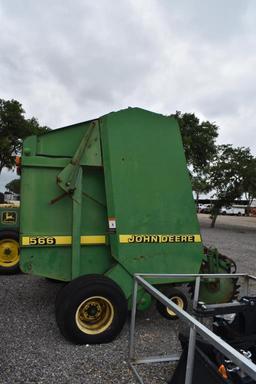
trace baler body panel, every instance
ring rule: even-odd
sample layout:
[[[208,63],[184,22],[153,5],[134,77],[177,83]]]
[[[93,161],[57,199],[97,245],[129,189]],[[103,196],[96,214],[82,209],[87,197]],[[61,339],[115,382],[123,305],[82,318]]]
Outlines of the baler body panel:
[[[108,211],[108,216],[115,219],[116,227],[116,233],[111,233],[109,237],[113,257],[131,273],[184,273],[198,273],[202,259],[202,247],[197,217],[179,129],[175,119],[135,108],[110,114],[102,119],[101,128],[102,147]],[[186,235],[197,235],[194,242],[185,241],[194,239]]]
[[[94,127],[91,121],[52,131],[38,138],[32,137],[25,139],[22,160],[21,205],[21,267],[23,271],[66,281],[73,279],[72,266],[74,257],[78,259],[78,275],[85,275],[93,273],[105,274],[114,278],[123,289],[128,297],[131,293],[131,278],[134,272],[163,273],[197,273],[200,268],[203,252],[196,213],[178,125],[174,119],[136,108],[130,108],[126,110],[108,114],[95,121]],[[61,179],[71,172],[73,176],[72,183],[79,179],[78,172],[71,170],[77,166],[82,173],[81,191],[81,203],[75,200],[73,193],[63,193],[67,185]],[[72,249],[74,229],[75,224],[79,227],[80,242],[79,249]],[[70,161],[88,133],[84,152],[80,153],[79,161]],[[81,220],[77,224],[74,212],[74,204],[80,204]],[[123,278],[127,273],[127,281]]]
[[[57,177],[64,167],[69,163],[87,128],[88,124],[77,124],[79,125],[50,132],[43,136],[39,137],[36,143],[28,137],[23,146],[35,156],[22,156],[21,210],[21,267],[23,271],[67,281],[72,279],[71,269],[72,261],[72,255],[71,251],[73,218],[72,213],[72,197],[64,194],[57,184]],[[82,186],[83,196],[81,208],[81,228],[80,232],[81,244],[80,270],[82,274],[98,273],[102,274],[110,268],[113,262],[110,256],[110,249],[107,245],[107,218],[103,167],[98,167],[83,166]],[[62,133],[64,133],[64,139],[62,143]],[[51,244],[53,238],[56,244]],[[52,147],[56,146],[56,152]]]

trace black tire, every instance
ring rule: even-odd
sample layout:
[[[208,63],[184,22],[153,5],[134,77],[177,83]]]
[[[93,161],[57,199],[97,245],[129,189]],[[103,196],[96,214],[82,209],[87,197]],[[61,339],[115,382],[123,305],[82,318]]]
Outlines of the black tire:
[[[100,275],[86,275],[73,280],[60,290],[56,298],[56,320],[61,332],[66,339],[77,344],[97,344],[110,342],[118,336],[122,329],[126,320],[128,311],[126,299],[123,292],[117,284],[107,277]]]
[[[183,309],[186,310],[188,306],[188,302],[187,298],[183,292],[182,292],[178,289],[170,287],[163,289],[162,293],[168,297],[170,299],[176,304]],[[162,304],[161,302],[157,301],[156,303],[156,307],[161,316],[169,320],[177,320],[178,316],[172,311]]]
[[[227,214],[225,210],[224,212],[223,210],[222,215],[226,215]]]
[[[14,231],[1,231],[0,234],[0,274],[7,274],[5,275],[18,273],[20,272],[19,263],[20,259],[19,252],[19,234]]]

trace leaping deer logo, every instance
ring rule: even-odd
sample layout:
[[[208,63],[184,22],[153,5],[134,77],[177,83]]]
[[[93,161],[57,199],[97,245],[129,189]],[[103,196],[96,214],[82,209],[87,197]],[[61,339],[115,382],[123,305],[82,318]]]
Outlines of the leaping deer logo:
[[[16,223],[16,212],[6,211],[7,212],[3,212],[2,218],[2,222],[5,223],[9,224],[12,223]]]

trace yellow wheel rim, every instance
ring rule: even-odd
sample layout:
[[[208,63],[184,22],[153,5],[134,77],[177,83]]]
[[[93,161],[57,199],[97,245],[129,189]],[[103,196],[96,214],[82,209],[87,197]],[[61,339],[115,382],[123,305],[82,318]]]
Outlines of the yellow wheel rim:
[[[169,299],[171,300],[182,309],[184,308],[184,302],[181,297],[177,296],[174,296]],[[166,309],[168,314],[172,317],[176,317],[177,316],[174,311],[173,311],[167,307]]]
[[[79,329],[83,332],[87,334],[93,334],[91,335],[99,334],[105,331],[111,324],[113,320],[114,316],[114,308],[110,301],[103,297],[99,296],[95,296],[87,299],[82,302],[77,309],[75,317],[76,323]]]
[[[12,267],[19,263],[19,246],[18,242],[12,239],[3,239],[5,240],[0,240],[0,267],[4,267],[7,268]]]

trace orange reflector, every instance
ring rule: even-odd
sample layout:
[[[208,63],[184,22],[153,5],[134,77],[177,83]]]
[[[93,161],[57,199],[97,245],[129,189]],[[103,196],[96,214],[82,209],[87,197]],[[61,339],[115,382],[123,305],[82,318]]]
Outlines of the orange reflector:
[[[21,157],[20,156],[16,156],[15,158],[15,162],[16,166],[20,166],[21,164]]]
[[[218,369],[218,373],[226,380],[228,379],[228,377],[226,369],[224,365],[222,364],[221,364]]]

